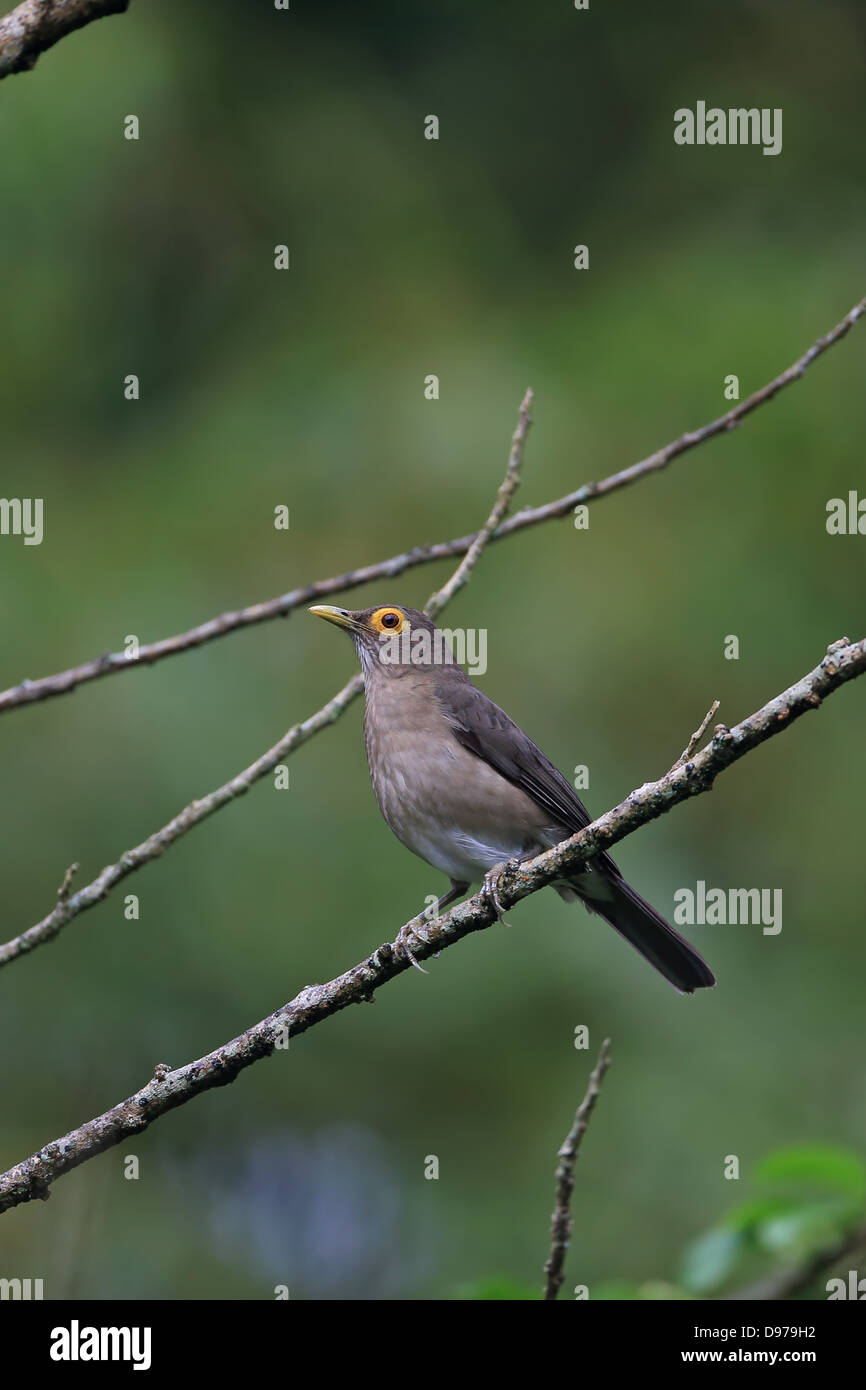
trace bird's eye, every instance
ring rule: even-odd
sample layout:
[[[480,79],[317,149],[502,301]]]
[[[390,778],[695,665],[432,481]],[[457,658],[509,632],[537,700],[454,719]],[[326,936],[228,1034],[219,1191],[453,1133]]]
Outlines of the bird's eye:
[[[380,608],[371,615],[370,626],[381,635],[385,633],[394,634],[402,633],[404,626],[404,614],[398,609]]]

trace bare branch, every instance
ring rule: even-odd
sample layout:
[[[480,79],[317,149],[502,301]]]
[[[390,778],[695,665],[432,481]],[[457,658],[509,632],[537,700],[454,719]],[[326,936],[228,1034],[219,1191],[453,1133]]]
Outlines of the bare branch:
[[[71,886],[75,875],[81,866],[76,862],[68,866],[63,879],[57,891],[57,896],[58,900],[63,901],[67,899],[71,890]]]
[[[461,563],[446,584],[429,599],[424,610],[428,617],[435,619],[445,606],[468,581],[474,568],[484,549],[505,516],[515,491],[519,485],[523,449],[531,421],[530,410],[533,393],[529,388],[521,404],[517,425],[513,437],[507,470],[493,507],[485,524],[472,541]]]
[[[580,1146],[600,1092],[601,1084],[610,1064],[610,1039],[605,1039],[602,1044],[596,1065],[591,1074],[586,1093],[576,1112],[572,1126],[558,1152],[559,1161],[556,1172],[555,1205],[551,1220],[551,1250],[544,1267],[546,1278],[544,1292],[544,1301],[555,1301],[564,1279],[564,1264],[574,1224],[570,1209],[571,1198],[574,1187],[574,1172]]]
[[[71,919],[103,900],[120,881],[158,857],[191,829],[246,792],[311,737],[337,720],[363,689],[363,678],[359,672],[326,704],[300,724],[294,725],[279,741],[229,781],[186,806],[166,824],[103,869],[96,878],[73,895],[70,891],[72,876],[78,865],[66,872],[55,908],[36,924],[0,947],[0,968],[55,938]],[[533,393],[528,390],[522,402],[505,475],[489,517],[451,579],[427,601],[426,611],[438,614],[466,582],[497,525],[505,514],[519,480],[524,445],[531,420],[528,412]]]
[[[0,1211],[48,1194],[50,1184],[82,1163],[148,1127],[155,1119],[207,1090],[231,1082],[245,1068],[350,1004],[371,1000],[376,989],[412,967],[408,959],[387,942],[365,960],[327,984],[306,987],[296,998],[222,1047],[174,1071],[160,1064],[148,1085],[107,1112],[47,1145],[0,1177]],[[646,784],[577,834],[527,863],[509,863],[497,881],[497,893],[505,910],[560,877],[568,877],[582,865],[677,804],[710,789],[719,773],[757,746],[776,735],[848,681],[866,672],[866,638],[853,644],[844,638],[830,646],[821,664],[731,730],[720,725],[712,741],[684,766],[674,768],[657,782]],[[482,892],[426,924],[426,940],[418,940],[417,953],[423,960],[494,924],[496,910]]]
[[[26,0],[0,20],[0,79],[8,75],[32,69],[41,54],[67,35],[99,18],[126,11],[130,0]]]
[[[303,722],[292,726],[280,740],[252,763],[215,790],[191,802],[168,822],[137,845],[123,853],[118,860],[104,867],[95,879],[74,893],[59,894],[56,906],[40,921],[0,947],[0,966],[6,965],[56,937],[73,918],[102,901],[119,882],[161,855],[188,831],[243,794],[304,742],[337,719],[362,690],[363,682],[359,673],[322,707]]]
[[[686,747],[673,766],[678,767],[687,762],[698,746],[712,718],[720,706],[720,701],[715,699],[706,714],[699,727],[692,734]]]
[[[126,652],[104,654],[98,658],[38,680],[26,680],[0,693],[0,712],[71,692],[77,686],[102,677],[127,671],[197,647],[236,630],[290,614],[294,609],[378,579],[391,579],[419,565],[464,555],[478,537],[469,535],[446,542],[416,547],[397,556],[295,589],[278,597],[223,614],[177,635],[140,646],[136,660],[130,660]],[[866,310],[864,298],[829,332],[822,337],[787,370],[720,417],[700,429],[688,432],[630,467],[536,508],[525,508],[496,528],[489,540],[496,541],[540,523],[570,514],[576,505],[592,502],[663,468],[675,458],[716,435],[732,430],[743,418],[801,376],[815,359],[844,337]]]

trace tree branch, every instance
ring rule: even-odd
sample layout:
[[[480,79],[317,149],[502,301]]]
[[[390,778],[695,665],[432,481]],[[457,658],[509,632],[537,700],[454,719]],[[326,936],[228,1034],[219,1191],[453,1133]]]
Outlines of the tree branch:
[[[68,34],[102,17],[127,11],[129,0],[26,0],[0,21],[0,79],[8,75],[32,69],[41,54]]]
[[[65,874],[55,907],[40,921],[0,947],[0,968],[53,939],[74,917],[103,900],[120,881],[158,857],[191,829],[246,792],[312,736],[336,721],[363,689],[363,678],[359,672],[330,701],[301,723],[293,726],[279,741],[238,774],[208,794],[191,802],[166,824],[103,869],[96,878],[72,895],[70,887],[77,864]],[[519,482],[525,440],[531,423],[530,410],[532,391],[528,390],[521,404],[506,471],[491,512],[454,574],[427,602],[426,612],[437,615],[467,582],[488,541],[506,513]]]
[[[243,794],[312,736],[335,721],[361,692],[364,683],[360,673],[353,677],[323,706],[304,721],[291,727],[280,740],[243,770],[211,792],[192,801],[167,823],[101,870],[96,878],[74,893],[61,893],[53,909],[39,922],[0,946],[0,968],[55,938],[72,919],[103,900],[119,882],[161,855],[191,829]]]
[[[475,565],[505,516],[515,491],[519,485],[523,449],[531,421],[530,410],[534,392],[528,389],[520,406],[518,421],[514,434],[506,473],[487,521],[471,542],[463,559],[451,577],[442,588],[432,595],[425,606],[425,612],[433,621],[446,605],[468,582]]]
[[[673,767],[681,766],[687,762],[699,745],[711,720],[720,706],[720,701],[715,698],[698,728],[693,732],[685,748]]]
[[[378,579],[391,579],[419,565],[466,554],[478,536],[468,535],[447,542],[417,547],[383,561],[351,570],[291,591],[273,599],[222,614],[180,634],[140,646],[136,660],[130,660],[126,653],[105,653],[98,658],[38,680],[26,680],[0,693],[0,712],[68,693],[78,686],[101,677],[127,671],[197,647],[237,630],[290,614],[296,608]],[[576,505],[592,502],[663,468],[675,458],[718,434],[732,430],[751,412],[801,377],[812,362],[845,336],[866,310],[866,299],[862,300],[829,332],[822,337],[787,370],[720,417],[700,429],[686,433],[634,465],[537,508],[525,508],[496,529],[489,539],[496,541],[532,526],[570,514]]]
[[[559,1161],[556,1172],[555,1206],[551,1219],[551,1250],[544,1267],[545,1275],[544,1301],[555,1301],[564,1279],[564,1263],[574,1225],[570,1209],[571,1198],[574,1187],[574,1172],[580,1146],[596,1103],[602,1082],[610,1064],[610,1039],[605,1039],[602,1044],[596,1065],[591,1074],[586,1093],[576,1112],[572,1126],[558,1152]]]
[[[230,1083],[242,1070],[351,1004],[372,1000],[375,990],[412,967],[407,957],[386,942],[359,964],[326,984],[305,987],[293,1000],[222,1047],[174,1071],[160,1063],[148,1085],[108,1111],[47,1145],[0,1177],[0,1211],[47,1194],[53,1181],[100,1153],[149,1127],[158,1117],[214,1087]],[[526,863],[509,863],[497,881],[497,894],[505,910],[556,879],[569,876],[589,860],[681,802],[710,789],[720,772],[784,729],[840,687],[866,671],[866,639],[853,643],[844,638],[830,646],[821,664],[731,730],[720,724],[709,744],[684,765],[675,767],[656,783],[647,783],[574,836]],[[494,924],[494,907],[481,892],[424,926],[424,938],[417,941],[416,955],[423,960]],[[424,913],[407,925],[419,936]]]

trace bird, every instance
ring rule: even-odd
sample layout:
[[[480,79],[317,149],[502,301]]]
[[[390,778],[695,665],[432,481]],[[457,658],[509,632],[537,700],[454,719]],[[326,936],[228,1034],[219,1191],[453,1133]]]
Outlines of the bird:
[[[498,917],[503,916],[495,885],[506,862],[530,859],[590,824],[591,816],[571,785],[526,733],[471,680],[454,658],[449,641],[426,614],[404,605],[386,604],[355,611],[328,605],[312,606],[308,612],[344,630],[352,638],[363,673],[365,696],[364,736],[371,781],[381,814],[396,837],[417,856],[449,877],[450,889],[436,901],[434,913],[451,904],[479,880]],[[553,886],[566,901],[579,901],[610,924],[677,990],[684,994],[715,985],[715,976],[700,954],[628,884],[608,853],[603,852]],[[414,964],[407,938],[399,938]]]

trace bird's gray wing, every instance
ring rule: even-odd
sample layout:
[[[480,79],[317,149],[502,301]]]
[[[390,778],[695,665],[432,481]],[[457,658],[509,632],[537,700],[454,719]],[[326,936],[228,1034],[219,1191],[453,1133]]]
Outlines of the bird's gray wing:
[[[590,823],[590,815],[565,779],[521,729],[465,677],[445,683],[437,693],[457,739],[466,748],[531,797],[564,831],[573,833]],[[604,885],[601,896],[593,892],[581,870],[567,880],[591,911],[599,913],[683,994],[715,984],[715,976],[700,955],[647,903],[627,884],[610,856],[603,852],[592,861],[591,868],[601,870]]]
[[[560,824],[569,835],[591,823],[591,816],[566,779],[515,722],[467,679],[462,681],[449,682],[437,691],[444,711],[458,740],[464,748],[480,758],[511,783],[519,787],[549,815],[553,824]],[[619,871],[607,854],[601,854],[597,861],[619,878]]]

